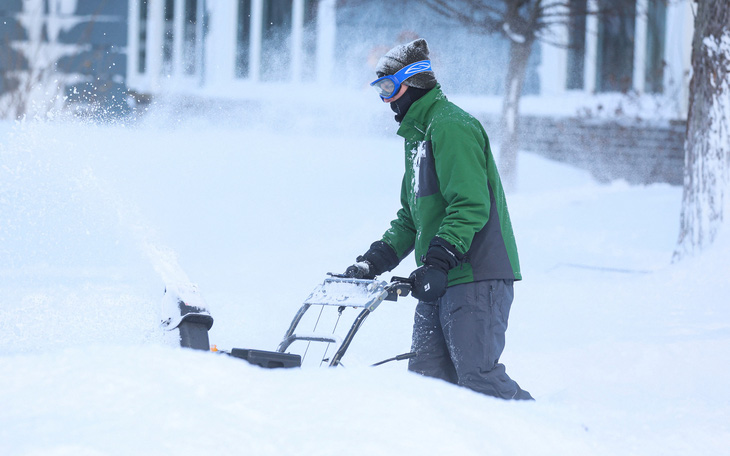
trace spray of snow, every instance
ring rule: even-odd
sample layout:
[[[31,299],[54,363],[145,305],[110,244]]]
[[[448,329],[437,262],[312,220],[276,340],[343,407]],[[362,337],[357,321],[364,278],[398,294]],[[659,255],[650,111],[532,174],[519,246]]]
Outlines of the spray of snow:
[[[21,53],[28,60],[30,67],[27,71],[16,71],[15,75],[19,82],[18,88],[4,94],[0,99],[0,109],[7,111],[20,108],[20,112],[10,113],[22,116],[35,117],[52,117],[56,109],[64,104],[63,87],[82,79],[81,75],[76,74],[66,75],[54,72],[55,64],[61,58],[78,52],[84,45],[72,45],[60,43],[58,39],[61,33],[70,29],[82,21],[83,19],[72,14],[76,10],[77,0],[59,0],[55,1],[31,0],[23,0],[23,11],[18,16],[19,22],[27,32],[27,40],[10,43],[11,47]]]

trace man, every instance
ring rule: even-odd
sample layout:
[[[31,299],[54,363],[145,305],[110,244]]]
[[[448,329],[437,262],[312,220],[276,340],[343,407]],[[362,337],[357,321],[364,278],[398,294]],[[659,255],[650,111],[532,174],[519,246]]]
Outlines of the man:
[[[405,139],[406,167],[401,190],[401,207],[389,230],[347,269],[346,274],[353,277],[372,278],[392,269],[414,249],[419,267],[409,276],[413,282],[412,295],[418,299],[413,327],[412,350],[418,355],[409,361],[409,370],[448,381],[488,395],[506,399],[532,399],[531,395],[507,375],[499,359],[504,347],[509,312],[513,298],[513,281],[521,279],[516,246],[502,186],[484,129],[476,119],[446,99],[431,68],[427,43],[422,38],[392,49],[379,60],[376,69],[378,79],[371,84],[391,107],[400,126],[397,133]]]

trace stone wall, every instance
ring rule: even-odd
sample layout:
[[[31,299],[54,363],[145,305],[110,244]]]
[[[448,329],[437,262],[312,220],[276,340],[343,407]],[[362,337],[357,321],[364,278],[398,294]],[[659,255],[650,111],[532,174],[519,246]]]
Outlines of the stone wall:
[[[621,179],[633,184],[668,183],[674,185],[682,185],[683,178],[684,156],[683,148],[686,125],[684,121],[653,123],[642,121],[615,121],[603,119],[557,118],[526,116],[520,122],[521,149],[536,153],[550,159],[566,163],[590,171],[595,178],[604,182]],[[493,144],[499,145],[498,122],[497,117],[483,117],[484,122]]]

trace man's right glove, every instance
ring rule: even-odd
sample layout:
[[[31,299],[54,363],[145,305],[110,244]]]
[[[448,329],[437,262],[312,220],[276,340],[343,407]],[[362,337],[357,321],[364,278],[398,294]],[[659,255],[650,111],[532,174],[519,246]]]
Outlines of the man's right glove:
[[[420,301],[429,302],[433,302],[440,298],[445,294],[448,283],[448,271],[458,265],[464,258],[453,245],[437,236],[433,238],[430,244],[422,266],[416,269],[409,277],[413,282],[413,286],[411,292],[414,297]]]
[[[392,247],[383,241],[375,241],[366,253],[356,258],[356,263],[347,268],[344,274],[348,277],[363,279],[373,279],[377,276],[396,267],[400,262],[395,252]]]

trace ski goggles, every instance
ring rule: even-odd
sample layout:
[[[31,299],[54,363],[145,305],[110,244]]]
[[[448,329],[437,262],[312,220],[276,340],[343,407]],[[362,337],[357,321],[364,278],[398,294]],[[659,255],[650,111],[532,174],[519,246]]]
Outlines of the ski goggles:
[[[387,100],[395,96],[398,92],[403,82],[413,75],[432,70],[430,60],[423,60],[406,66],[394,74],[381,77],[370,83],[370,86],[375,88],[378,93],[383,100]]]

